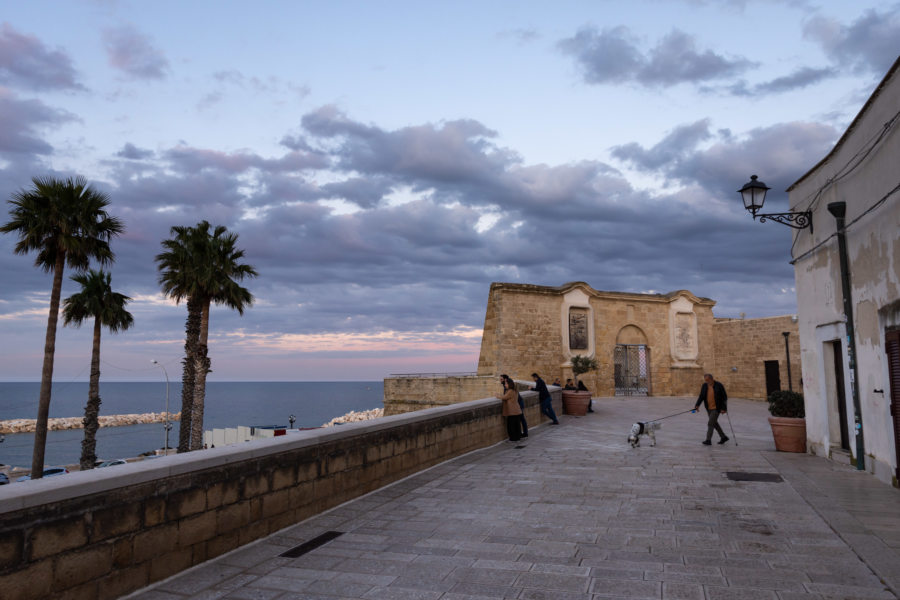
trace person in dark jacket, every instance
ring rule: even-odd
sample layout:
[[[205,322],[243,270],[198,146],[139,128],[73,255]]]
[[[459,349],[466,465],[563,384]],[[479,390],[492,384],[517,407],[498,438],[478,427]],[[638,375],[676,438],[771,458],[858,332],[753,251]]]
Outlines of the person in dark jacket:
[[[582,380],[578,380],[577,391],[585,391],[589,392],[589,390],[586,386]],[[588,401],[588,408],[587,412],[594,412],[592,408],[592,397]]]
[[[552,397],[545,383],[536,372],[531,374],[535,382],[534,390],[539,393],[539,399],[542,413],[552,420],[554,425],[560,424],[552,406]]]
[[[718,415],[727,413],[727,393],[722,383],[715,381],[712,374],[708,373],[704,375],[704,383],[701,388],[694,410],[695,413],[700,405],[704,404],[708,414],[708,423],[706,439],[702,443],[705,445],[711,445],[711,440],[714,429],[720,436],[719,444],[723,444],[729,440],[722,428],[718,423]]]

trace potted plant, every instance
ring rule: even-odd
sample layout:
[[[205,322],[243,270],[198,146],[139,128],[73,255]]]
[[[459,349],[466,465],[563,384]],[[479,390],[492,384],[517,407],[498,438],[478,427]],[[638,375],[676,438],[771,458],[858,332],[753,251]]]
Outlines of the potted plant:
[[[579,416],[585,416],[591,401],[591,392],[587,391],[571,390],[563,390],[562,395],[563,409],[564,414]],[[579,375],[598,369],[598,364],[595,358],[580,355],[576,355],[571,358],[571,367],[577,384]]]
[[[803,395],[797,392],[780,390],[772,393],[768,398],[770,416],[768,419],[773,433],[776,449],[780,451],[802,453],[806,452],[806,433],[804,400]]]

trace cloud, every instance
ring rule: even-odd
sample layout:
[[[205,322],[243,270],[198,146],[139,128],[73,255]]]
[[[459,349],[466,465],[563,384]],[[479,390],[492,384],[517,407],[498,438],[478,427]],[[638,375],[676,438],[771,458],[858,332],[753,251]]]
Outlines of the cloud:
[[[614,147],[612,152],[614,156],[641,171],[654,173],[671,180],[690,185],[697,185],[728,197],[746,181],[753,171],[779,192],[791,184],[829,152],[840,132],[827,124],[800,122],[783,123],[751,130],[737,138],[727,131],[711,133],[708,120],[678,127],[649,149],[634,143]]]
[[[733,95],[740,96],[755,96],[787,92],[808,87],[839,75],[838,69],[830,67],[817,68],[809,67],[801,67],[788,75],[775,78],[771,80],[750,86],[746,81],[741,81],[726,87],[727,91]],[[711,92],[716,90],[712,88],[703,88],[704,91]]]
[[[521,45],[529,44],[536,41],[541,38],[541,35],[536,28],[515,28],[502,31],[498,33],[498,37],[503,38],[509,38]]]
[[[38,130],[51,125],[56,125],[76,119],[74,115],[51,107],[36,99],[20,99],[10,91],[0,88],[0,132],[0,156],[10,159],[10,155],[48,155],[54,150],[43,138]]]
[[[647,87],[667,87],[685,83],[696,83],[733,77],[756,65],[750,61],[740,57],[728,58],[709,50],[698,50],[694,37],[676,29],[660,39],[654,47],[646,51],[639,47],[638,40],[627,27],[620,26],[599,31],[593,27],[583,27],[573,37],[561,40],[558,45],[561,51],[574,57],[585,82],[591,84],[621,83],[632,82]]]
[[[164,79],[167,75],[169,68],[169,63],[161,50],[154,46],[149,37],[139,32],[133,27],[128,24],[114,28],[106,29],[103,33],[103,39],[109,64],[114,68],[134,79]]]
[[[129,142],[125,144],[121,150],[116,153],[116,157],[125,158],[131,160],[142,160],[152,158],[154,155],[153,151],[146,149],[142,149],[135,146]]]
[[[879,75],[884,74],[898,57],[898,39],[900,39],[900,5],[895,4],[881,11],[870,9],[849,25],[843,24],[835,20],[820,16],[813,17],[804,28],[804,36],[818,43],[835,64],[852,69],[856,72],[869,72]]]
[[[0,84],[31,91],[70,90],[85,90],[84,86],[78,82],[77,74],[70,57],[62,49],[50,50],[36,37],[19,33],[8,23],[3,23],[0,27]]]

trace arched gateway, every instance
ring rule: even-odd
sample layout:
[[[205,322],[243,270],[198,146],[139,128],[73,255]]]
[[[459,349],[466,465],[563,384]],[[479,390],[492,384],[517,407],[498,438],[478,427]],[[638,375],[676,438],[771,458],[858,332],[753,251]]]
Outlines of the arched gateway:
[[[650,381],[650,349],[647,343],[647,337],[643,331],[635,325],[630,324],[622,327],[616,338],[616,345],[614,351],[613,371],[615,391],[616,396],[647,396],[651,394]]]

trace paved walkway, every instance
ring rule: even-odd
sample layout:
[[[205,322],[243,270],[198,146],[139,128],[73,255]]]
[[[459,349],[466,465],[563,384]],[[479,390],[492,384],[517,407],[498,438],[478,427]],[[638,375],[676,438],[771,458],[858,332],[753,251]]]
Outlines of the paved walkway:
[[[665,398],[596,398],[594,415],[562,418],[562,425],[537,427],[523,445],[505,443],[461,457],[347,504],[133,595],[141,600],[217,599],[334,600],[346,599],[451,600],[502,598],[529,600],[598,600],[612,598],[648,598],[666,600],[816,600],[820,598],[892,599],[900,597],[900,492],[855,469],[810,456],[775,453],[763,403],[732,400],[730,413],[738,444],[702,446],[706,417],[688,414],[665,420],[656,447],[630,448],[625,441],[632,422],[658,417],[689,408],[692,400]],[[297,558],[278,557],[284,552],[330,530],[345,534]],[[783,482],[737,482],[724,476],[729,471],[781,474]]]

